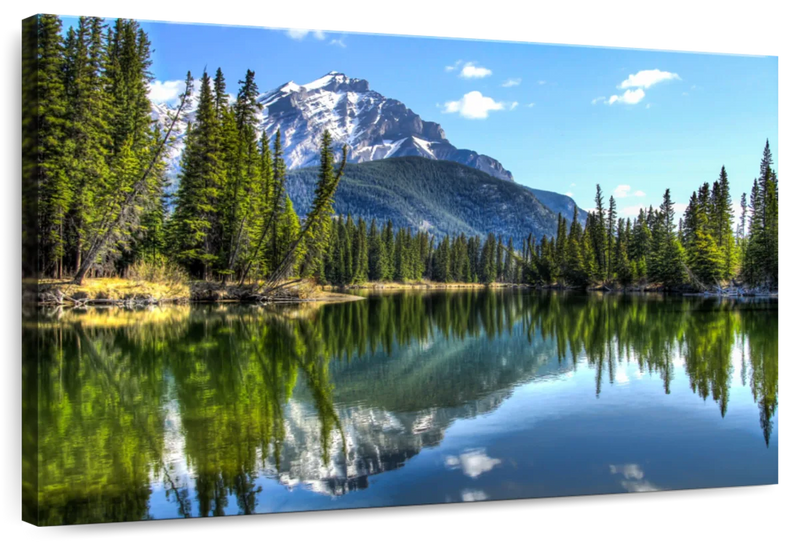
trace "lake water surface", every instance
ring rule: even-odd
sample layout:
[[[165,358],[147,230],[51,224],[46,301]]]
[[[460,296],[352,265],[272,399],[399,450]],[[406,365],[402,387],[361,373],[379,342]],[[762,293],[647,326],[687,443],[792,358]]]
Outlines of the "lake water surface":
[[[517,290],[472,290],[380,295],[349,303],[268,308],[237,305],[43,312],[24,327],[23,340],[39,359],[24,361],[23,375],[37,382],[39,394],[25,393],[23,410],[38,410],[38,464],[26,462],[24,485],[33,486],[37,477],[41,524],[63,524],[625,492],[778,483],[778,301],[734,301],[653,295],[576,295]],[[35,439],[36,429],[25,429],[27,441]]]

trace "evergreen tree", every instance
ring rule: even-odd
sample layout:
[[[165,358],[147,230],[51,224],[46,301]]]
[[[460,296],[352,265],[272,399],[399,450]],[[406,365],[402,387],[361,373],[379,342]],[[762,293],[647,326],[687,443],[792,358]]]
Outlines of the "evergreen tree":
[[[434,275],[432,279],[439,282],[452,282],[453,280],[451,255],[450,250],[450,239],[448,235],[446,235],[435,250],[434,259]]]
[[[172,221],[172,242],[177,260],[194,275],[208,280],[211,269],[217,258],[216,252],[218,241],[213,238],[217,230],[219,217],[217,213],[219,195],[225,180],[225,171],[221,153],[221,127],[215,111],[210,78],[205,72],[201,80],[199,99],[195,115],[197,119],[187,132],[174,217]]]
[[[400,282],[405,282],[408,278],[407,251],[405,242],[406,230],[401,228],[397,232],[394,242],[394,280]]]
[[[498,236],[497,239],[496,249],[495,272],[496,280],[501,282],[505,281],[504,262],[504,248],[502,242],[502,237]]]
[[[654,235],[654,249],[657,253],[655,257],[657,265],[657,280],[661,282],[667,287],[676,287],[684,284],[686,279],[685,258],[685,251],[675,234],[674,211],[674,203],[671,198],[670,190],[666,189],[658,214],[656,222],[659,226],[659,235],[658,240]]]
[[[514,257],[514,248],[512,236],[509,236],[505,253],[505,259],[503,267],[504,274],[503,275],[503,280],[508,283],[516,283],[516,261]]]
[[[712,234],[718,247],[722,253],[724,261],[723,270],[723,278],[727,280],[733,277],[738,263],[737,258],[736,246],[732,224],[734,217],[729,181],[724,165],[712,192],[712,215],[713,225]]]
[[[290,249],[296,240],[300,232],[300,222],[291,200],[287,195],[284,199],[283,210],[276,224],[276,229],[277,235],[274,246],[277,250],[277,254],[282,259]],[[294,274],[296,264],[302,260],[305,248],[301,246],[299,249],[295,250],[294,263],[289,265],[289,275]]]
[[[608,210],[606,231],[607,241],[606,248],[607,246],[606,269],[605,276],[607,281],[613,279],[613,276],[616,269],[616,264],[614,260],[615,256],[615,252],[614,248],[617,224],[617,218],[616,203],[613,195],[609,197],[609,206]]]
[[[566,254],[564,262],[565,270],[565,278],[570,285],[577,286],[582,286],[586,285],[589,279],[585,266],[585,257],[584,238],[581,226],[578,220],[578,209],[575,207],[572,221],[567,241]]]
[[[219,67],[215,74],[213,83],[214,91],[214,107],[218,118],[221,118],[225,109],[227,109],[228,103],[228,96],[226,92],[227,88],[223,72]]]
[[[625,221],[620,218],[617,227],[617,238],[615,246],[614,258],[615,274],[617,279],[621,285],[626,286],[630,284],[634,278],[633,269],[630,262],[628,250],[631,231],[630,221]]]
[[[368,236],[368,240],[369,254],[368,258],[369,272],[368,276],[370,281],[382,281],[386,276],[385,265],[386,267],[386,258],[384,241],[377,226],[377,221],[373,218],[370,225]]]
[[[607,254],[608,238],[606,232],[605,214],[602,191],[599,183],[596,187],[596,195],[595,199],[596,207],[595,213],[591,225],[593,246],[597,264],[597,269],[602,278],[605,279],[607,270]]]
[[[343,171],[341,165],[338,174],[334,168],[334,157],[330,132],[326,130],[323,134],[320,156],[320,173],[315,190],[315,201],[305,223],[307,231],[304,243],[304,257],[302,267],[304,276],[312,275],[322,268],[322,259],[324,252],[328,250],[329,240],[331,236],[334,198],[338,183]],[[281,159],[281,168],[285,173],[285,167]],[[346,148],[343,153],[346,160]],[[362,273],[367,273],[366,268]]]
[[[70,28],[66,42],[65,90],[67,98],[65,154],[69,157],[67,167],[70,173],[72,200],[67,222],[70,226],[69,241],[72,256],[71,261],[76,269],[80,267],[86,238],[102,216],[102,210],[98,209],[96,199],[110,193],[109,180],[108,155],[110,151],[109,122],[111,113],[104,68],[107,62],[103,40],[102,22],[99,18],[80,17],[77,30]]]
[[[63,273],[63,259],[65,254],[66,218],[72,198],[72,192],[67,168],[65,164],[66,120],[67,102],[64,85],[64,47],[61,31],[61,21],[57,16],[41,15],[37,17],[36,94],[37,107],[35,124],[37,136],[37,177],[39,185],[38,210],[38,268],[41,273],[61,278]]]
[[[396,259],[395,252],[395,235],[393,231],[393,226],[391,218],[384,227],[383,232],[384,245],[386,258],[384,269],[385,274],[383,279],[388,280],[394,279],[395,275],[395,263]]]
[[[763,224],[759,219],[762,207],[762,198],[758,181],[759,180],[755,179],[752,186],[749,200],[748,215],[748,221],[749,225],[748,232],[748,236],[742,269],[742,277],[745,283],[752,285],[760,284],[763,279],[761,272],[761,260],[763,257],[763,246],[765,238],[764,233]]]
[[[490,233],[485,240],[481,253],[480,262],[480,282],[488,284],[493,283],[496,279],[496,240],[494,234]]]
[[[713,222],[715,215],[715,206],[708,206],[706,199],[708,185],[706,183],[701,189],[700,193],[693,193],[685,213],[685,237],[687,264],[692,273],[694,279],[705,286],[714,284],[722,279],[724,272],[724,257],[717,244],[714,234],[715,226]]]
[[[280,260],[280,254],[278,250],[278,218],[282,216],[284,212],[284,200],[286,176],[286,166],[283,157],[283,153],[280,128],[276,132],[273,144],[273,176],[275,187],[275,204],[272,213],[275,218],[271,223],[271,230],[269,256],[270,270],[273,271],[277,268]]]
[[[358,218],[353,245],[354,270],[352,283],[358,284],[366,282],[368,278],[369,267],[367,234],[366,223],[362,218]]]

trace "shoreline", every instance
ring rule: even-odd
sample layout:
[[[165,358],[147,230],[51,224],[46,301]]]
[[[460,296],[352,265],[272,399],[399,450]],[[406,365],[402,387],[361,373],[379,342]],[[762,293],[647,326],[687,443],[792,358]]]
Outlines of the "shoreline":
[[[390,291],[413,290],[454,290],[477,289],[535,289],[533,285],[523,284],[501,283],[484,284],[480,283],[449,283],[416,281],[407,283],[393,282],[368,282],[363,284],[359,284],[342,286],[325,286],[321,288],[324,291],[329,292],[337,290],[344,291]]]
[[[493,289],[491,290],[521,289],[538,291],[612,294],[646,294],[655,293],[691,297],[730,299],[778,299],[778,293],[757,290],[733,289],[708,292],[694,292],[686,290],[667,290],[660,286],[652,285],[626,288],[603,286],[580,288],[559,285],[545,286],[505,283],[446,283],[419,281],[406,283],[394,282],[368,282],[363,284],[340,286],[319,286],[310,281],[303,281],[289,289],[279,299],[257,302],[248,297],[253,286],[243,288],[211,282],[174,283],[170,284],[113,278],[88,279],[80,286],[61,280],[40,280],[23,283],[23,304],[34,302],[37,307],[123,307],[127,308],[168,305],[221,303],[219,304],[271,304],[276,305],[318,303],[338,303],[365,300],[358,292],[373,294],[384,292]]]
[[[280,299],[260,303],[246,296],[252,292],[252,286],[238,288],[235,284],[227,285],[211,282],[174,283],[170,284],[114,278],[86,279],[81,286],[62,280],[36,280],[23,283],[22,305],[32,304],[39,307],[104,308],[114,307],[131,308],[172,305],[209,304],[273,304],[336,303],[362,300],[365,298],[354,294],[327,291],[309,282],[303,282],[286,291]]]

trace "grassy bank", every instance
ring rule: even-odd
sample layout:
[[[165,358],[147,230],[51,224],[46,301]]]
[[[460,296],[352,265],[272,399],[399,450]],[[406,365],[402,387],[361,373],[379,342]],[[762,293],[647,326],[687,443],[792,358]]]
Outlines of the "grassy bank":
[[[74,300],[139,300],[152,299],[158,301],[189,300],[191,292],[190,284],[183,282],[148,281],[118,278],[94,278],[84,280],[82,285],[76,285],[70,281],[46,279],[39,280],[38,284],[40,296],[44,293],[55,294],[59,292]]]
[[[61,306],[110,305],[121,305],[126,306],[174,303],[241,302],[258,286],[246,284],[240,288],[235,284],[222,284],[218,282],[192,281],[148,281],[119,278],[96,278],[86,280],[79,286],[65,280],[43,279],[27,287],[36,287],[37,302],[41,305]],[[304,281],[285,289],[285,302],[342,302],[362,299],[355,295],[324,290],[311,281]]]

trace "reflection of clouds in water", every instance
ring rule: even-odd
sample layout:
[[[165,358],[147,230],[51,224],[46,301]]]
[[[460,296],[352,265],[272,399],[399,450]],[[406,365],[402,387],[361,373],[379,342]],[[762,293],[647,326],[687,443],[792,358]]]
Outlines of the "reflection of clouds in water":
[[[611,465],[610,470],[611,474],[621,474],[627,479],[632,479],[641,480],[644,476],[644,472],[638,464],[626,464],[624,465]]]
[[[488,498],[487,494],[480,490],[476,490],[466,489],[462,491],[462,501],[466,502],[470,502],[487,500]]]
[[[619,474],[623,476],[624,480],[620,482],[623,488],[629,492],[641,492],[658,491],[662,489],[644,479],[644,470],[637,464],[625,464],[623,465],[610,465],[610,470],[611,474]]]
[[[628,378],[627,374],[623,368],[618,368],[615,374],[614,381],[618,384],[624,384],[629,382],[629,378]]]
[[[630,492],[642,492],[659,491],[662,489],[645,480],[640,481],[632,480],[625,480],[620,483],[626,490]]]
[[[448,456],[445,460],[446,466],[453,469],[461,468],[464,474],[474,479],[483,473],[492,470],[494,466],[498,465],[502,461],[490,457],[485,453],[485,449],[475,449],[466,451],[457,457],[455,456]]]

